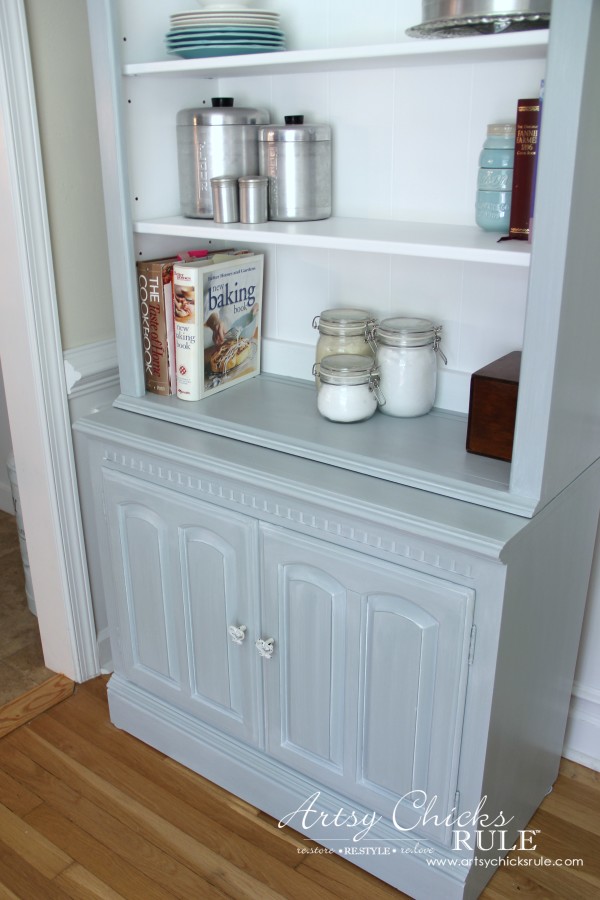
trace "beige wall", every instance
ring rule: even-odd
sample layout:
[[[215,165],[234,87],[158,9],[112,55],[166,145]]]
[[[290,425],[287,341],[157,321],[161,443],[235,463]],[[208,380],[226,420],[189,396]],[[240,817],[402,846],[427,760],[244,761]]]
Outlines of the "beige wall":
[[[114,338],[114,329],[101,179],[97,128],[85,0],[25,0],[41,140],[63,350]]]

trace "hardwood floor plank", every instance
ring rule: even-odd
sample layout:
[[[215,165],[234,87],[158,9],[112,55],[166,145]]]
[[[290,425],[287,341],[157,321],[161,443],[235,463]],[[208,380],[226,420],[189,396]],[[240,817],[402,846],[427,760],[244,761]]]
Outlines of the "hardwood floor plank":
[[[63,675],[57,674],[6,704],[0,710],[0,738],[29,721],[37,715],[65,699],[73,693],[75,683]]]
[[[30,757],[50,770],[55,777],[73,786],[82,796],[118,819],[122,826],[133,829],[150,844],[164,849],[171,860],[176,860],[231,896],[240,897],[242,880],[246,882],[244,897],[279,896],[282,889],[286,889],[289,897],[304,900],[306,886],[301,875],[291,887],[289,881],[290,867],[281,863],[255,845],[251,845],[237,837],[229,830],[207,821],[203,814],[168,795],[164,796],[157,810],[151,809],[146,799],[153,786],[145,782],[138,786],[142,801],[136,799],[127,784],[139,781],[134,770],[123,777],[123,789],[106,780],[39,735],[33,725],[10,737],[11,743],[23,751],[26,746]],[[331,895],[323,889],[311,885],[311,894],[318,900],[330,900]],[[45,723],[44,727],[55,735],[60,725]],[[154,804],[160,790],[154,787]],[[179,825],[173,825],[171,820],[178,817]],[[111,771],[119,769],[113,760]]]
[[[600,821],[594,803],[594,798],[588,786],[575,783],[561,783],[545,798],[544,807],[546,811],[571,824],[593,833],[600,837]]]
[[[252,900],[363,900],[400,900],[404,895],[335,855],[297,853],[312,845],[292,829],[279,829],[277,821],[111,725],[105,697],[105,679],[79,686],[71,697],[0,740],[0,840],[0,900],[169,900],[173,898]],[[582,858],[582,868],[537,865],[499,868],[482,894],[480,900],[597,900],[600,896],[600,839],[596,825],[600,808],[600,774],[563,760],[558,784],[528,825],[539,830],[536,850],[520,854],[530,862]]]
[[[532,821],[532,827],[539,828],[540,832],[536,839],[538,852],[553,860],[564,860],[568,858],[577,858],[583,860],[583,865],[572,869],[574,877],[582,877],[598,882],[600,897],[600,841],[595,833],[590,832],[583,828],[572,825],[553,813],[547,811],[545,804],[536,814]]]
[[[202,810],[192,809],[189,804],[190,790],[193,785],[197,790],[199,777],[170,760],[157,767],[156,757],[147,753],[148,748],[139,742],[129,742],[127,754],[120,753],[118,757],[104,749],[109,743],[94,731],[90,733],[91,722],[86,721],[86,730],[80,728],[81,720],[77,721],[77,730],[63,724],[64,718],[59,713],[45,719],[43,723],[32,723],[32,730],[49,740],[100,776],[109,780],[133,797],[144,802],[155,800],[157,813],[164,812],[175,825],[184,823],[189,828],[195,826],[195,834],[200,841],[205,834],[212,847],[228,845],[232,832],[245,842],[241,848],[236,849],[236,859],[240,852],[250,854],[253,868],[259,870],[263,861],[260,857],[264,852],[288,865],[295,866],[299,864],[297,848],[301,844],[298,838],[281,840],[281,832],[269,822],[260,822],[257,827],[257,810],[202,778],[203,796]],[[146,767],[141,758],[149,756]],[[245,844],[248,840],[254,849]]]
[[[71,726],[75,730],[79,730],[84,736],[92,732],[104,745],[108,745],[114,751],[115,755],[122,753],[126,755],[131,751],[132,740],[146,749],[150,765],[154,765],[157,759],[167,759],[165,755],[158,750],[138,740],[122,730],[115,727],[110,720],[107,714],[107,695],[105,681],[100,678],[77,685],[73,695],[69,701],[69,712],[67,716]],[[60,705],[49,710],[47,714],[53,718],[55,714],[59,719],[62,711]]]
[[[567,900],[563,894],[540,884],[533,879],[520,872],[506,869],[500,869],[481,895],[480,900],[512,900],[512,898],[526,898],[526,900]],[[570,895],[568,900],[575,900]]]
[[[78,863],[74,863],[53,880],[60,887],[74,900],[126,900],[123,895],[115,891]]]
[[[33,759],[31,736],[24,735],[25,728],[8,735],[0,745],[0,758],[7,769],[13,776],[27,779],[26,784],[40,794],[47,803],[91,835],[100,843],[119,856],[129,861],[143,873],[182,900],[197,900],[197,896],[221,898],[225,895],[167,853],[158,845],[147,840],[143,834],[143,823],[134,822],[132,827],[125,826],[118,818],[80,794],[70,786],[44,767],[52,764],[55,754],[39,763]],[[73,777],[67,767],[65,774],[68,781]],[[19,748],[24,748],[25,753],[21,753]]]
[[[0,840],[0,886],[4,885],[18,897],[24,900],[68,900],[68,895],[63,890],[42,874],[33,866],[26,861],[20,854]]]
[[[0,800],[6,807],[19,816],[23,816],[39,805],[43,802],[40,798],[4,772],[0,770]]]
[[[19,817],[0,803],[0,831],[3,843],[36,869],[47,878],[52,879],[71,864],[73,860],[50,841],[31,827]]]
[[[77,863],[107,885],[131,900],[170,900],[173,895],[150,879],[141,871],[100,843],[91,835],[44,803],[26,816],[26,821],[47,837],[51,836],[55,843],[63,849],[68,849],[69,853]]]
[[[303,861],[298,869],[311,880],[329,890],[342,900],[354,896],[368,897],[368,900],[410,900],[408,896],[354,866],[352,866],[335,854],[313,854],[302,857]]]
[[[578,764],[570,760],[564,758],[561,760],[560,771],[561,778],[559,784],[565,781],[570,782],[574,782],[587,785],[591,789],[600,792],[600,772]]]
[[[287,865],[297,866],[302,861],[297,851],[306,843],[299,834],[291,829],[278,829],[275,821],[252,806],[169,758],[161,756],[162,765],[157,766],[156,750],[110,726],[111,730],[106,729],[106,701],[103,707],[92,697],[79,693],[72,699],[77,701],[77,716],[58,707],[51,711],[48,718],[65,725],[108,754],[107,764],[112,769],[120,763],[148,778],[154,786],[163,788],[170,796],[189,802],[190,793],[202,790],[202,812],[213,824],[217,823],[261,848]],[[144,784],[142,794],[147,790]]]
[[[596,900],[600,895],[598,886],[587,882],[574,875],[574,870],[542,866],[522,869],[500,867],[481,896],[481,900],[503,900],[503,898],[514,898],[533,895],[532,891],[538,891],[538,895],[549,900],[556,897],[560,900]]]

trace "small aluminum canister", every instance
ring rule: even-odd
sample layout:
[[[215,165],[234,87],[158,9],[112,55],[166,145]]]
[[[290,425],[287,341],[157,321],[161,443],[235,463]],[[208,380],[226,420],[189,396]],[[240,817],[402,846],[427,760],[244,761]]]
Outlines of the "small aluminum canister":
[[[332,211],[331,188],[331,126],[304,124],[302,116],[286,116],[284,126],[273,125],[259,126],[258,131],[259,161],[259,173],[269,177],[269,218],[278,221],[307,221],[328,218]]]
[[[256,173],[258,169],[257,127],[269,121],[268,113],[261,109],[235,107],[233,98],[212,98],[212,106],[181,110],[177,115],[178,164],[181,210],[184,217],[211,218],[213,213],[211,178],[221,176],[238,176]]]
[[[238,181],[236,177],[230,176],[223,176],[211,178],[211,183],[214,221],[218,223],[231,223],[239,221],[238,186]]]
[[[247,224],[265,223],[268,218],[267,189],[268,185],[268,177],[259,175],[242,176],[238,179],[239,189],[239,200],[240,222]]]

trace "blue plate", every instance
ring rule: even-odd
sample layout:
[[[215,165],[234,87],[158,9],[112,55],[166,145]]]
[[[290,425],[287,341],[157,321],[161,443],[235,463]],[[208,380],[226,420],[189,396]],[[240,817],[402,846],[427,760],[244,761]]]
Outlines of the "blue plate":
[[[281,29],[264,26],[265,27],[219,26],[205,26],[207,27],[184,29],[177,29],[169,31],[166,36],[169,39],[177,39],[181,37],[194,36],[198,36],[217,33],[224,34],[231,34],[264,35],[280,37],[286,36]]]
[[[167,39],[167,45],[175,47],[188,44],[207,43],[236,43],[240,41],[244,41],[252,43],[279,44],[284,42],[284,38],[280,37],[271,37],[259,35],[230,35],[214,34],[216,35],[192,36],[184,38],[172,39]]]
[[[285,48],[285,41],[272,42],[253,40],[239,40],[230,40],[226,41],[220,40],[215,41],[201,40],[186,42],[175,45],[167,45],[169,51],[176,52],[183,49],[192,49],[200,47],[225,46],[259,46],[276,50]]]
[[[245,46],[219,45],[208,47],[205,46],[192,48],[173,50],[168,51],[173,55],[177,55],[186,59],[248,54],[270,52],[274,52],[274,48],[260,45],[251,45],[249,44]]]

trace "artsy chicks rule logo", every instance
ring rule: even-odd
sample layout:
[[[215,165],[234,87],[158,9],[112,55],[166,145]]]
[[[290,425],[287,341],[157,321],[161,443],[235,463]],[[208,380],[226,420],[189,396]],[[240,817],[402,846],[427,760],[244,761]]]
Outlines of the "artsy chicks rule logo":
[[[501,811],[493,815],[485,811],[487,797],[483,797],[475,809],[458,812],[454,808],[444,816],[435,811],[439,804],[437,796],[429,798],[424,791],[411,791],[399,798],[394,807],[389,821],[375,811],[359,811],[342,807],[331,810],[320,808],[321,791],[317,791],[301,802],[297,808],[283,816],[277,824],[280,829],[287,825],[303,832],[310,837],[318,834],[318,838],[350,845],[339,853],[354,854],[431,853],[418,834],[427,831],[427,826],[451,830],[452,838],[451,850],[455,852],[487,851],[494,850],[502,853],[511,850],[536,850],[535,835],[539,833],[536,829],[521,829],[516,832],[509,827],[515,817],[508,817]],[[383,842],[377,833],[380,823],[392,826],[398,838],[388,837]],[[417,813],[409,816],[408,811]]]

